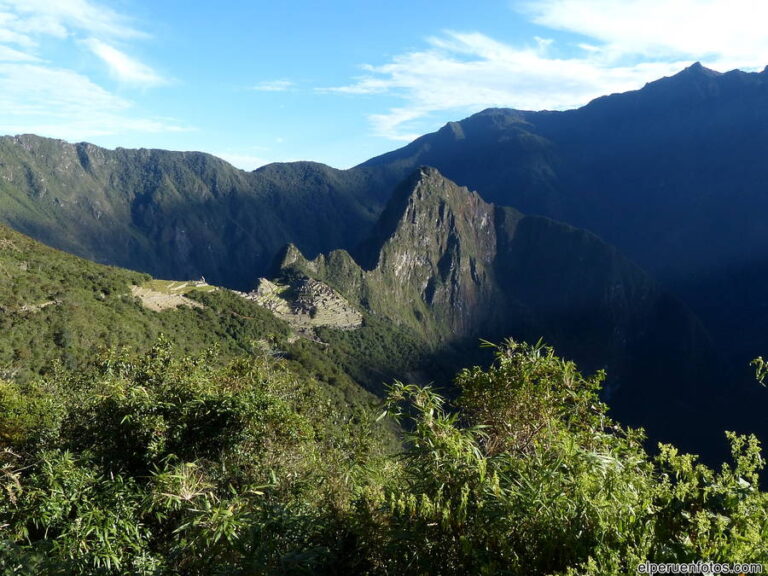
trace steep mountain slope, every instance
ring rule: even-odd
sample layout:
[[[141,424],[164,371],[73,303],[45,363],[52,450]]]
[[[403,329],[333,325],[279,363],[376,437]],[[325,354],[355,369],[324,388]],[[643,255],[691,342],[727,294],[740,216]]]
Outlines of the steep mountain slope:
[[[498,109],[488,110],[421,138],[406,147],[366,162],[363,168],[376,168],[395,177],[424,164],[435,166],[458,183],[478,191],[485,200],[516,207],[527,213],[549,216],[592,231],[619,248],[692,306],[708,327],[732,365],[745,367],[750,358],[768,349],[768,308],[758,287],[768,281],[768,227],[760,215],[768,211],[768,195],[765,191],[768,169],[761,152],[768,147],[768,71],[749,73],[737,71],[721,74],[696,64],[676,75],[650,83],[641,90],[599,98],[581,109],[562,112],[526,112]]]
[[[207,277],[211,282],[247,289],[269,264],[277,251],[290,240],[310,254],[356,243],[380,209],[359,193],[366,189],[364,175],[352,176],[316,163],[299,163],[269,166],[252,173],[243,172],[214,157],[198,153],[178,153],[155,150],[106,150],[87,144],[73,144],[30,136],[0,138],[0,221],[53,246],[99,262],[127,267],[167,278]],[[339,218],[348,225],[338,227]]]
[[[708,380],[709,342],[700,325],[680,302],[660,290],[642,271],[593,234],[543,217],[528,217],[511,208],[496,207],[483,201],[478,195],[447,180],[434,168],[422,168],[404,182],[393,196],[372,234],[355,252],[355,258],[340,250],[307,261],[295,247],[287,248],[280,264],[284,277],[307,275],[327,282],[370,311],[416,331],[437,349],[448,344],[460,345],[476,338],[497,339],[507,336],[535,340],[543,337],[590,369],[607,368],[610,376],[608,394],[621,419],[650,427],[655,436],[685,442],[690,420],[710,409],[698,400],[715,392]]]

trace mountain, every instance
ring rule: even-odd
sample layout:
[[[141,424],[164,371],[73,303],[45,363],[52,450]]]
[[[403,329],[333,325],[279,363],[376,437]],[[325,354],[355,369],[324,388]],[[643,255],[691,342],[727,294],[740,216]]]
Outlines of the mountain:
[[[107,150],[88,144],[74,144],[27,135],[0,138],[0,221],[52,246],[98,262],[130,268],[166,278],[206,278],[215,283],[236,288],[251,288],[254,279],[263,273],[280,247],[292,241],[310,254],[356,243],[368,223],[373,222],[380,208],[369,199],[364,173],[353,177],[323,165],[307,162],[269,166],[252,173],[243,172],[212,156],[199,153],[179,153],[156,150]],[[348,225],[338,227],[339,218]]]
[[[460,185],[476,190],[484,200],[590,230],[623,252],[684,301],[703,319],[728,367],[745,367],[750,359],[768,349],[768,303],[754,287],[768,281],[768,228],[759,217],[768,207],[762,184],[768,176],[760,151],[768,145],[768,72],[720,74],[696,64],[676,75],[653,82],[638,91],[602,97],[579,109],[561,112],[531,112],[502,109],[487,110],[345,172],[310,162],[274,164],[248,174],[208,155],[147,150],[109,150],[28,136],[0,138],[0,221],[49,244],[99,262],[123,266],[168,278],[205,277],[215,283],[245,290],[266,273],[277,251],[291,242],[309,257],[335,249],[351,250],[368,235],[395,187],[421,165],[431,165]]]
[[[280,258],[279,270],[283,279],[309,277],[326,282],[370,313],[384,317],[419,334],[436,350],[448,346],[476,345],[478,337],[494,341],[507,336],[534,341],[543,338],[589,369],[608,368],[608,396],[620,420],[649,427],[654,437],[688,444],[691,422],[710,410],[699,401],[716,393],[707,373],[711,351],[706,333],[684,305],[658,287],[642,270],[592,233],[542,217],[527,216],[514,209],[485,203],[479,195],[446,179],[434,168],[422,167],[407,179],[395,192],[369,237],[351,254],[341,249],[308,261],[297,248],[289,245]],[[705,433],[699,423],[696,434]]]
[[[344,343],[346,371],[362,364],[357,348],[386,334],[393,354],[400,340],[409,342],[409,359],[422,358],[424,342],[444,342],[447,334],[470,337],[480,325],[498,326],[511,308],[519,313],[514,326],[533,326],[550,339],[588,333],[590,338],[569,338],[576,355],[610,341],[610,326],[626,326],[628,344],[613,344],[608,357],[618,358],[622,349],[645,350],[650,361],[638,364],[637,378],[655,381],[654,367],[661,356],[698,369],[680,371],[678,381],[667,386],[690,402],[702,402],[698,380],[734,383],[714,390],[710,402],[723,403],[732,413],[724,425],[744,431],[761,425],[765,394],[753,385],[748,362],[768,349],[768,302],[759,288],[768,281],[768,228],[760,217],[768,208],[763,186],[768,174],[760,153],[768,144],[768,73],[714,72],[696,64],[674,76],[650,83],[640,90],[602,97],[579,109],[561,112],[490,109],[344,172],[311,162],[273,164],[247,174],[209,155],[148,150],[110,150],[29,136],[0,138],[0,221],[48,244],[95,261],[128,267],[164,278],[183,279],[205,277],[210,283],[250,291],[285,245],[291,243],[310,260],[323,253],[340,261],[336,274],[362,278],[355,265],[374,279],[379,260],[403,258],[403,249],[388,242],[401,219],[397,198],[407,205],[408,191],[392,192],[422,165],[434,166],[449,179],[478,192],[477,206],[454,214],[456,233],[432,240],[447,243],[429,256],[430,273],[411,268],[425,286],[410,292],[395,284],[365,297],[389,300],[401,316],[399,327],[373,325],[381,318],[370,314],[359,330],[332,336]],[[639,265],[659,296],[655,337],[614,302],[612,321],[601,325],[601,314],[572,316],[555,312],[576,304],[596,273],[605,282],[630,259]],[[678,342],[660,326],[689,324],[679,300],[692,310],[711,339],[713,364],[687,352],[703,333],[700,325]],[[576,248],[604,241],[614,247],[614,265],[606,252],[594,262]],[[478,234],[471,215],[493,215],[495,240]],[[543,250],[537,234],[568,239],[557,244],[561,256]],[[383,358],[365,378],[375,379],[392,373]],[[473,266],[463,255],[466,247],[455,242],[477,242]],[[572,285],[549,275],[556,266],[569,270]],[[478,315],[477,320],[451,311],[460,305]],[[512,236],[500,233],[502,220],[515,230]],[[441,218],[439,201],[427,214]],[[481,200],[496,205],[483,214]],[[515,254],[503,265],[498,253]],[[519,285],[508,282],[522,268]],[[509,250],[498,248],[513,237]],[[633,307],[642,299],[626,297]],[[417,294],[410,307],[400,305]],[[496,294],[513,294],[502,302]],[[573,258],[589,263],[580,268]]]
[[[450,179],[476,190],[485,200],[515,207],[527,213],[548,216],[594,232],[629,256],[692,307],[710,332],[730,365],[745,369],[750,359],[768,349],[768,304],[758,288],[768,280],[768,227],[761,216],[768,210],[768,196],[765,192],[768,170],[761,153],[768,145],[768,71],[753,73],[736,71],[720,74],[696,64],[676,75],[650,83],[640,90],[598,98],[583,108],[561,112],[529,112],[492,108],[460,122],[449,123],[438,132],[424,136],[405,147],[363,163],[365,169],[375,168],[397,177],[425,164],[437,167]]]

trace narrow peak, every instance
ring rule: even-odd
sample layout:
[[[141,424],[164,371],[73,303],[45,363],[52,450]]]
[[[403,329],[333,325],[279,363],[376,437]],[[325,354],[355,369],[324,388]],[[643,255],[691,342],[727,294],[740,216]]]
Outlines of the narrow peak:
[[[379,225],[386,223],[385,228],[390,229],[398,222],[409,208],[417,211],[428,210],[437,203],[461,210],[464,206],[486,204],[477,193],[471,191],[467,188],[459,185],[445,176],[436,168],[429,166],[421,166],[408,179],[404,180],[396,190],[380,218]]]
[[[428,201],[432,198],[438,197],[443,200],[460,199],[473,195],[467,188],[460,186],[445,176],[436,168],[429,166],[421,166],[410,178],[406,180],[398,191],[400,199],[395,202],[411,201],[418,204]]]
[[[354,258],[364,269],[371,270],[376,266],[381,248],[392,236],[403,221],[404,216],[410,209],[412,213],[420,213],[438,204],[455,207],[461,206],[467,202],[484,203],[478,195],[458,185],[441,174],[436,168],[429,166],[421,166],[402,182],[395,190],[375,226],[369,239],[363,242],[353,253]]]
[[[426,165],[421,165],[415,170],[398,185],[390,199],[389,204],[400,204],[412,196],[419,190],[425,188],[432,189],[434,184],[443,183],[452,186],[457,185],[444,176],[437,168]]]
[[[701,64],[701,62],[697,61],[689,66],[682,70],[678,75],[693,75],[709,77],[716,77],[721,75],[721,73],[712,69],[706,67]]]

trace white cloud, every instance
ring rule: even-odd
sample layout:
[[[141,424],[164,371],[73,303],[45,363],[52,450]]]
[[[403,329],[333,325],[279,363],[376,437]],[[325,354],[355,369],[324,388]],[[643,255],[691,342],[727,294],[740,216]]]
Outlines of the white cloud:
[[[768,36],[765,32],[765,23],[768,19],[768,4],[763,0],[637,0],[610,1],[598,0],[537,0],[521,4],[519,9],[536,23],[550,28],[581,34],[601,43],[604,54],[614,59],[630,56],[667,60],[672,58],[702,61],[709,65],[725,69],[740,68],[752,69],[761,68],[768,63]]]
[[[447,32],[443,36],[429,39],[429,49],[400,55],[385,65],[365,67],[367,74],[352,84],[331,89],[339,93],[354,94],[388,93],[402,100],[403,104],[369,118],[377,135],[396,140],[409,140],[424,130],[419,121],[438,111],[451,111],[457,114],[474,112],[487,107],[513,107],[523,109],[561,109],[579,106],[600,95],[638,88],[645,82],[675,72],[689,62],[652,62],[629,66],[603,66],[598,61],[599,55],[582,50],[576,58],[556,58],[548,55],[552,42],[532,39],[532,46],[519,48],[510,46],[478,33]]]
[[[0,0],[0,45],[6,52],[10,49],[21,49],[30,58],[35,57],[35,51],[40,49],[41,42],[47,38],[78,40],[83,35],[88,37],[77,43],[85,47],[106,64],[111,76],[121,83],[142,87],[156,86],[166,83],[153,69],[114,46],[114,42],[146,37],[147,35],[137,29],[128,18],[101,4],[87,0]]]
[[[128,132],[141,132],[152,133],[189,130],[171,119],[146,117],[133,111],[133,104],[128,100],[118,97],[76,72],[36,64],[0,63],[0,134],[32,133],[71,140],[81,140],[105,135]]]
[[[106,43],[94,38],[90,38],[83,43],[107,65],[111,75],[120,82],[139,86],[148,87],[166,84],[166,80],[157,74],[154,70],[142,63],[132,58],[123,52]]]
[[[15,30],[30,37],[38,35],[65,38],[78,31],[83,31],[90,35],[102,37],[127,39],[147,36],[133,26],[129,18],[102,4],[86,0],[0,0],[0,11],[15,15]]]
[[[271,81],[266,81],[260,82],[250,87],[250,90],[266,92],[283,92],[292,89],[295,85],[292,81],[284,80],[273,80]]]
[[[23,52],[7,46],[0,45],[0,62],[30,62],[39,61],[39,59],[33,55],[26,52]]]
[[[465,114],[496,106],[524,109],[565,109],[580,106],[601,95],[640,88],[647,82],[672,74],[698,60],[715,69],[724,71],[736,68],[751,70],[760,69],[768,63],[768,36],[765,32],[765,23],[768,19],[768,2],[761,0],[535,0],[512,3],[518,13],[510,12],[510,18],[523,16],[542,28],[539,34],[511,45],[480,33],[447,31],[438,36],[428,38],[424,49],[400,54],[383,64],[362,66],[363,74],[349,84],[323,90],[348,95],[385,95],[398,100],[389,110],[368,116],[376,135],[398,140],[407,140],[431,127],[425,123],[435,113]],[[564,38],[562,32],[579,35]]]
[[[165,80],[149,67],[115,46],[147,38],[147,34],[139,30],[131,19],[107,6],[106,2],[95,0],[0,0],[0,133],[32,133],[69,140],[84,140],[102,136],[131,133],[163,133],[190,129],[172,119],[160,118],[140,111],[132,100],[116,94],[75,68],[70,68],[63,64],[58,53],[51,50],[51,39],[57,47],[63,42],[76,49],[87,50],[105,63],[111,75],[124,88],[128,86],[143,88],[164,84]]]

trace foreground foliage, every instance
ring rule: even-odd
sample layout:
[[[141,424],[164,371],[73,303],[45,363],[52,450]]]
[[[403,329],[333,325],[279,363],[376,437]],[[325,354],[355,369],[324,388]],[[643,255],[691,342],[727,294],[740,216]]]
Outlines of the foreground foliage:
[[[290,364],[264,354],[223,364],[212,353],[180,358],[162,341],[144,356],[113,351],[75,375],[60,367],[41,380],[23,384],[0,382],[0,574],[591,574],[633,574],[640,562],[692,561],[755,562],[768,560],[768,497],[759,489],[760,455],[756,439],[731,435],[733,462],[715,471],[665,445],[652,458],[644,451],[642,434],[616,426],[597,397],[602,375],[586,378],[547,347],[508,342],[496,350],[496,362],[489,369],[469,368],[456,376],[461,395],[453,407],[432,389],[397,383],[391,388],[385,412],[406,429],[402,450],[394,456],[386,451],[386,429],[364,408],[341,405],[328,388],[290,371]]]

